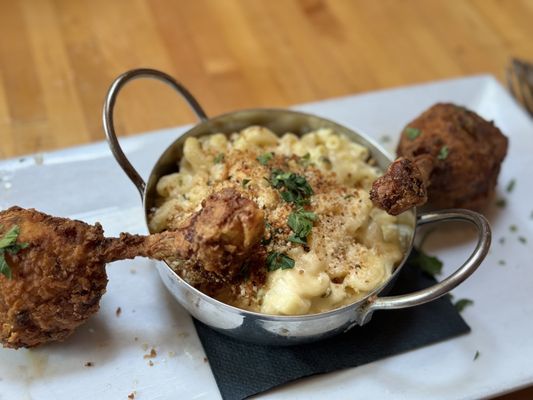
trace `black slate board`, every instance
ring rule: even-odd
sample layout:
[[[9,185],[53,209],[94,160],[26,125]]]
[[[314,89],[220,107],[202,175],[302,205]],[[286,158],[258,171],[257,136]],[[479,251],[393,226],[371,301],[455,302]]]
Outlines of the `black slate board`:
[[[367,325],[355,328],[346,333],[321,342],[287,347],[275,347],[255,345],[238,341],[216,332],[195,319],[195,325],[207,356],[223,399],[228,400],[240,400],[300,378],[365,364],[467,333],[470,329],[446,296],[428,304],[407,309],[390,311],[377,311]],[[400,275],[391,294],[407,293],[429,286],[435,282],[416,268],[406,265]]]

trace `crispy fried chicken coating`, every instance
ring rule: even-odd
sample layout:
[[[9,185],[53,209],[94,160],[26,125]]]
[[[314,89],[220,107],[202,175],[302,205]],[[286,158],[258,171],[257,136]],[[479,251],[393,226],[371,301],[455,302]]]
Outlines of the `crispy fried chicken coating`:
[[[412,207],[421,205],[428,201],[433,208],[450,208],[457,207],[478,210],[482,209],[492,197],[496,186],[501,164],[507,153],[508,140],[494,124],[485,120],[473,112],[453,104],[440,103],[433,106],[406,126],[401,136],[396,152],[400,158],[394,162],[383,176],[375,181],[371,193],[371,198],[375,205],[385,210],[392,215],[396,215]]]
[[[51,341],[63,340],[99,308],[99,301],[106,289],[107,279],[105,263],[142,256],[160,259],[175,257],[194,259],[207,270],[223,275],[239,270],[242,263],[261,239],[264,229],[263,212],[250,200],[246,199],[233,189],[226,189],[212,195],[203,202],[203,208],[187,220],[182,228],[175,231],[146,236],[123,234],[118,238],[105,238],[100,225],[91,226],[83,222],[50,216],[37,211],[13,207],[0,213],[0,237],[10,228],[16,225],[20,228],[18,243],[29,243],[28,247],[13,254],[4,254],[12,273],[11,280],[0,273],[0,340],[6,348],[32,347]]]

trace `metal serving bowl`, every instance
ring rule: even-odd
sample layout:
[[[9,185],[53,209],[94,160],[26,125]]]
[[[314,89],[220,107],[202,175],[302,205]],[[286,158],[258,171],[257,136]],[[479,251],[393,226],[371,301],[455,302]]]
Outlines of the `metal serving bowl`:
[[[320,340],[369,322],[374,311],[410,307],[429,302],[448,293],[472,274],[478,267],[488,252],[491,236],[489,224],[483,216],[473,211],[458,209],[418,214],[414,209],[402,214],[399,219],[404,257],[388,281],[355,303],[323,313],[299,316],[278,316],[247,311],[228,305],[206,295],[188,284],[165,263],[157,263],[157,268],[164,283],[176,300],[196,318],[219,332],[241,340],[268,345],[289,345]],[[124,73],[113,82],[106,97],[103,112],[104,129],[112,152],[119,164],[137,188],[143,201],[146,219],[155,203],[157,182],[162,176],[176,171],[185,139],[189,137],[198,137],[220,132],[228,134],[253,125],[265,126],[278,135],[290,132],[300,135],[321,128],[331,128],[346,135],[355,142],[367,147],[381,169],[385,169],[391,161],[383,150],[371,140],[345,127],[323,118],[295,111],[274,109],[255,109],[232,112],[209,119],[197,101],[184,87],[167,74],[152,69],[138,69]],[[128,81],[144,77],[158,79],[168,84],[180,93],[199,118],[200,122],[174,141],[161,156],[153,168],[146,184],[125,156],[116,137],[113,120],[113,111],[117,95]],[[442,281],[428,288],[404,295],[383,297],[393,285],[412,248],[416,227],[430,223],[453,220],[472,223],[477,228],[478,240],[475,249],[462,266]]]

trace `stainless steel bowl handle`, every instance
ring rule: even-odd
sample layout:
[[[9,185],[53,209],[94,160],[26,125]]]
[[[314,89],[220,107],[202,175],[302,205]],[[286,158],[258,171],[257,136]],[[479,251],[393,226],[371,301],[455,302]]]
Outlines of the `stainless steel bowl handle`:
[[[140,175],[128,160],[121,148],[116,135],[114,127],[114,108],[117,97],[123,86],[129,81],[141,78],[153,78],[161,81],[167,84],[176,90],[185,100],[200,120],[203,121],[209,119],[198,102],[186,88],[169,75],[163,72],[152,69],[141,68],[128,71],[116,78],[110,87],[106,96],[103,108],[103,125],[109,146],[115,158],[124,171],[137,188],[142,198],[145,190],[145,183]]]
[[[372,313],[376,310],[397,309],[410,307],[426,303],[436,299],[448,293],[472,274],[479,266],[485,257],[489,249],[491,241],[491,232],[489,224],[485,217],[478,213],[469,210],[461,209],[451,209],[423,214],[418,217],[418,225],[444,221],[465,221],[475,225],[478,232],[478,241],[476,247],[465,263],[452,274],[442,281],[430,287],[409,294],[385,297],[378,297],[371,300],[362,309],[358,319],[360,324],[368,322]]]

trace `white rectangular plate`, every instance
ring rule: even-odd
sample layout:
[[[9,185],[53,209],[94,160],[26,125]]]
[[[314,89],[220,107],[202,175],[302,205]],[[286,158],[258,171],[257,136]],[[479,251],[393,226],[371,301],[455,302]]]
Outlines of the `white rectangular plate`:
[[[510,148],[500,176],[499,197],[507,198],[507,208],[492,208],[489,213],[494,237],[491,253],[477,272],[454,292],[455,298],[470,298],[476,303],[463,312],[472,329],[472,334],[363,366],[302,380],[259,396],[266,399],[378,398],[383,399],[442,399],[483,398],[533,384],[533,302],[532,297],[533,273],[528,250],[530,246],[519,241],[519,235],[533,242],[533,204],[529,195],[533,166],[533,122],[517,105],[495,79],[488,75],[465,78],[346,97],[299,106],[294,108],[329,118],[377,139],[387,136],[392,140],[384,146],[392,153],[402,127],[435,102],[448,101],[463,105],[494,121],[510,139]],[[124,399],[134,391],[137,399],[220,398],[218,390],[189,316],[164,289],[150,260],[138,259],[108,265],[109,283],[107,293],[102,299],[100,312],[65,342],[31,350],[0,350],[0,399]],[[100,221],[109,236],[124,231],[145,233],[143,213],[138,193],[114,161],[105,142],[81,147],[0,162],[0,209],[15,205],[36,208],[51,214],[73,217],[90,222]],[[125,151],[142,176],[147,177],[157,158],[166,147],[188,127],[180,127],[129,138],[122,141]],[[430,236],[428,249],[445,261],[445,274],[452,272],[472,248],[472,237],[445,229]],[[509,194],[504,188],[512,179],[516,179],[515,189]],[[143,357],[153,346],[158,356],[150,360]],[[518,232],[510,232],[510,225],[518,226]],[[123,312],[116,316],[118,306]]]

